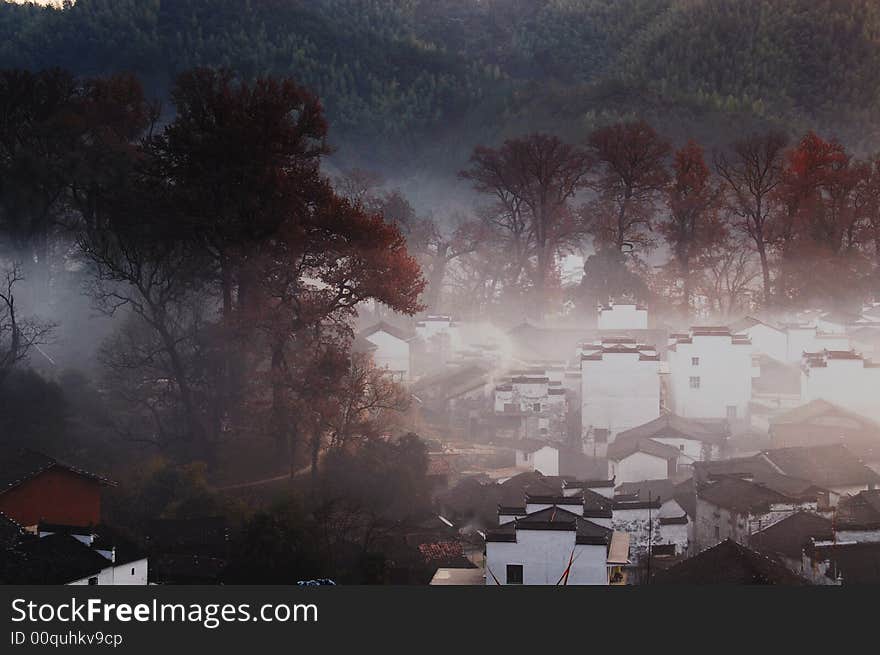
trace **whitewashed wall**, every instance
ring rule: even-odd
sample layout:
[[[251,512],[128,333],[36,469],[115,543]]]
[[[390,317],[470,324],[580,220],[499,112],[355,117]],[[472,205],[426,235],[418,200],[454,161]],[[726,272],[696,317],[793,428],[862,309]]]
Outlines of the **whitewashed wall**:
[[[568,581],[568,585],[608,585],[607,546],[575,545],[575,531],[539,530],[517,530],[517,543],[486,542],[486,558],[487,566],[502,584],[506,583],[506,564],[523,564],[523,583],[527,585],[555,585],[567,567],[574,548],[574,559]],[[487,571],[486,584],[492,586],[496,584]]]

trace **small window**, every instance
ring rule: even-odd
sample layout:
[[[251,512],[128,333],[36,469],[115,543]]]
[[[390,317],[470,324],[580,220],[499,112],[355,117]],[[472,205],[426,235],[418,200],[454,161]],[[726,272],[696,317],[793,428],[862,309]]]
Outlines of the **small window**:
[[[507,584],[514,584],[523,585],[523,565],[510,564],[506,566]]]
[[[134,576],[135,574],[135,569],[133,566],[131,569],[131,575]]]
[[[726,415],[728,420],[735,420],[737,417],[737,405],[730,405],[726,407]]]
[[[97,586],[98,584],[98,577],[96,576],[94,577],[90,577],[88,580],[88,585],[91,586]]]
[[[692,356],[691,361],[692,366],[699,366],[700,362],[700,358],[698,357],[693,357]]]
[[[685,444],[680,444],[679,447],[680,451],[684,451],[685,449]]]
[[[541,404],[539,403],[534,403],[533,406],[533,411],[538,412],[542,411],[541,410]]]
[[[719,526],[715,526],[714,530],[715,534],[715,538],[716,540],[720,540],[720,528]]]
[[[696,376],[691,376],[689,379],[690,388],[695,389],[699,389],[700,387],[700,377]]]

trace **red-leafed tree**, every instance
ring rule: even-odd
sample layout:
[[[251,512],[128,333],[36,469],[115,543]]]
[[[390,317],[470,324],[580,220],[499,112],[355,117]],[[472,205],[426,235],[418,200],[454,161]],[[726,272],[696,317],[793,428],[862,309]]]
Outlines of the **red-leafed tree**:
[[[854,162],[842,145],[834,141],[827,141],[810,131],[801,140],[796,147],[788,152],[778,196],[782,205],[775,235],[777,247],[781,253],[779,291],[780,300],[797,301],[814,301],[831,304],[844,300],[850,294],[837,291],[840,280],[846,279],[849,292],[858,287],[863,263],[859,245],[862,234],[866,200],[858,192],[870,170]]]
[[[596,199],[583,209],[587,216],[594,241],[598,248],[612,248],[619,251],[627,244],[650,245],[648,233],[652,228],[652,220],[669,178],[665,163],[671,152],[671,145],[643,121],[611,125],[594,131],[589,138],[589,149],[595,164],[589,184],[596,194]]]
[[[699,259],[705,251],[724,238],[724,231],[717,213],[721,191],[713,181],[710,170],[705,161],[702,147],[690,140],[686,145],[675,153],[673,166],[674,172],[673,179],[666,192],[667,217],[659,222],[659,230],[671,248],[675,270],[675,278],[681,281],[683,313],[690,316],[695,273]]]
[[[396,227],[385,222],[382,216],[371,213],[335,195],[327,183],[306,207],[291,213],[274,236],[263,244],[257,256],[255,266],[260,282],[258,304],[243,318],[259,328],[268,349],[268,376],[271,392],[271,425],[276,441],[284,451],[293,452],[302,428],[310,431],[313,465],[317,465],[318,446],[323,438],[322,423],[317,413],[306,425],[296,425],[297,409],[308,411],[312,392],[327,393],[328,389],[315,384],[315,378],[302,375],[302,369],[312,364],[315,355],[328,367],[333,352],[347,352],[350,327],[358,303],[373,300],[404,314],[412,314],[422,308],[419,298],[425,286],[418,263],[408,253],[404,237]]]

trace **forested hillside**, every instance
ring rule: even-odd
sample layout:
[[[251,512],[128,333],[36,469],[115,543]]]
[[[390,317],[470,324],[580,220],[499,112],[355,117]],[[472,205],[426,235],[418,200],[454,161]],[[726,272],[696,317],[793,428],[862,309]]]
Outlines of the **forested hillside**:
[[[796,133],[811,128],[835,134],[856,151],[871,152],[880,145],[880,7],[871,0],[241,0],[81,0],[63,10],[5,4],[0,7],[0,65],[34,68],[62,65],[85,76],[129,69],[146,81],[150,92],[162,98],[176,73],[198,65],[226,66],[248,77],[261,73],[292,75],[324,99],[335,145],[343,155],[369,151],[381,166],[408,158],[454,169],[472,146],[539,128],[577,139],[601,124],[625,117],[644,116],[677,139],[693,134],[710,143],[723,143],[749,125],[775,124]]]

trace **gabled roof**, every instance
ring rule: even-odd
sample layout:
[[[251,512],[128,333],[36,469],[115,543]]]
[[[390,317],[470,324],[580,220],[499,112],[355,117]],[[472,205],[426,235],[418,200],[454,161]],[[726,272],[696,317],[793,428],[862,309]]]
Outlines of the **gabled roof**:
[[[647,501],[650,495],[651,500],[658,500],[662,503],[674,498],[674,495],[676,486],[673,480],[667,479],[655,479],[636,482],[628,482],[620,484],[615,490],[615,494],[623,496],[633,496],[641,500]]]
[[[112,564],[109,560],[90,547],[82,543],[70,535],[60,533],[41,538],[33,537],[19,542],[15,547],[0,554],[0,582],[8,584],[65,584],[95,575]]]
[[[834,534],[832,523],[830,520],[811,512],[799,511],[764,529],[752,535],[749,540],[750,546],[756,550],[769,555],[780,555],[794,559],[800,560],[804,547],[808,545],[812,539],[819,540],[828,540],[833,538]]]
[[[874,489],[860,492],[854,496],[841,498],[838,506],[837,525],[838,530],[880,530],[880,489]]]
[[[773,504],[791,504],[799,501],[782,493],[769,488],[761,484],[731,476],[723,478],[698,490],[698,498],[713,505],[744,514],[759,514],[767,512]]]
[[[509,542],[516,541],[516,530],[546,530],[569,531],[576,533],[575,543],[583,545],[609,545],[611,538],[612,530],[585,519],[567,510],[554,505],[514,520],[486,533],[486,542]]]
[[[781,332],[778,327],[765,322],[751,316],[746,316],[728,325],[731,333],[738,333],[749,329],[757,325],[762,325],[774,330]]]
[[[785,475],[803,479],[825,488],[869,484],[880,484],[880,475],[865,465],[843,445],[831,444],[806,447],[796,447],[782,448],[765,451],[761,454]]]
[[[644,453],[655,457],[669,461],[675,461],[682,455],[681,451],[677,448],[668,444],[664,444],[649,438],[633,438],[621,440],[618,438],[608,446],[607,453],[608,458],[615,461],[620,461],[638,452]]]
[[[28,449],[19,449],[0,453],[0,494],[23,483],[52,468],[65,470],[103,485],[116,485],[110,480],[101,476],[59,461],[54,458],[39,452]]]
[[[374,334],[381,332],[385,332],[401,340],[406,341],[413,339],[416,335],[412,332],[404,328],[398,327],[384,321],[381,321],[361,331],[357,336],[365,339]]]
[[[414,396],[422,398],[430,398],[445,400],[452,398],[489,384],[491,377],[487,368],[476,364],[468,364],[468,365],[420,378],[410,388]]]
[[[815,419],[828,416],[838,416],[856,421],[866,428],[876,429],[880,434],[880,425],[868,418],[822,399],[815,399],[807,403],[770,418],[770,425],[809,423],[814,422]]]
[[[510,506],[518,506],[523,504],[527,493],[550,495],[562,495],[562,479],[555,476],[545,476],[538,472],[529,471],[514,476],[499,485],[501,503]]]
[[[663,571],[657,573],[654,580],[657,584],[726,584],[749,585],[807,585],[807,581],[795,574],[779,562],[729,539],[714,546]]]
[[[717,445],[724,443],[727,433],[727,425],[723,423],[709,423],[681,417],[671,413],[665,413],[657,418],[641,425],[619,433],[615,439],[614,444],[632,439],[661,437],[689,439]]]

